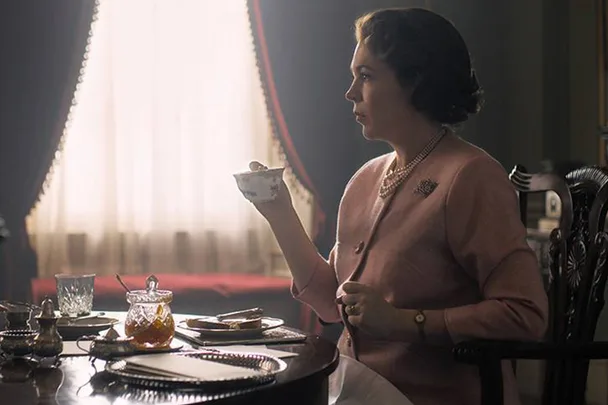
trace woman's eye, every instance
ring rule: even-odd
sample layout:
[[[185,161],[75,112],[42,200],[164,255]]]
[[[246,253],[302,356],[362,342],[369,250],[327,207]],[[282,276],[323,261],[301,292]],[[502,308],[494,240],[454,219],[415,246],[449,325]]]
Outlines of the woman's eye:
[[[360,76],[362,80],[366,81],[370,79],[370,75],[365,73],[361,73]]]

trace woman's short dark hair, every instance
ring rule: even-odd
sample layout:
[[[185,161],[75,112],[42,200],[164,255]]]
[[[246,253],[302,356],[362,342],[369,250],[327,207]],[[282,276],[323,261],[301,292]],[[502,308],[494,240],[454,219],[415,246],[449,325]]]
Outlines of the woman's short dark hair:
[[[482,91],[472,66],[469,53],[465,41],[455,27],[446,19],[428,10],[417,8],[396,8],[378,10],[362,16],[355,23],[357,41],[366,44],[374,56],[384,61],[394,70],[401,85],[406,89],[412,89],[411,102],[414,108],[428,116],[432,120],[443,124],[454,125],[459,124],[467,120],[470,114],[475,114],[481,109]]]

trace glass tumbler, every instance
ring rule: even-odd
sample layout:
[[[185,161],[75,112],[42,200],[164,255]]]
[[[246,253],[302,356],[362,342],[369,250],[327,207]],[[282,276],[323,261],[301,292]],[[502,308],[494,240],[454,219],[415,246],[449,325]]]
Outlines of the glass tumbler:
[[[93,305],[94,287],[95,274],[77,275],[55,274],[58,304],[61,315],[65,317],[75,317],[87,315],[91,313]]]

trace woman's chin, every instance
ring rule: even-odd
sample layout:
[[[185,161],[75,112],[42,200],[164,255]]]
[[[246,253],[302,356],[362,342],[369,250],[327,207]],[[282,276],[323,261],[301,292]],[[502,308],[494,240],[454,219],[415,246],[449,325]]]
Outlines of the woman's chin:
[[[362,134],[365,139],[370,140],[376,140],[376,138],[374,136],[373,131],[370,131],[370,129],[364,126],[363,126],[362,130]]]

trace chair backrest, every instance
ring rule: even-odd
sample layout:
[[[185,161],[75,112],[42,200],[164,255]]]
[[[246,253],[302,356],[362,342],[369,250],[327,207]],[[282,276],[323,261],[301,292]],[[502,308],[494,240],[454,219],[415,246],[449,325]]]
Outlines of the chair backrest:
[[[604,230],[608,205],[608,169],[593,166],[577,169],[567,174],[566,180],[570,189],[573,202],[573,219],[572,230],[566,243],[568,257],[565,261],[565,274],[568,281],[565,289],[568,294],[567,301],[568,322],[563,329],[562,340],[593,341],[598,319],[604,304],[604,290],[606,283],[607,270],[608,236]]]
[[[550,307],[550,321],[547,340],[557,343],[570,342],[584,342],[593,340],[600,313],[604,305],[604,292],[607,270],[608,235],[603,231],[608,207],[608,170],[597,167],[585,167],[571,171],[565,178],[551,173],[528,174],[522,166],[516,166],[510,174],[510,179],[519,193],[523,220],[527,193],[553,191],[559,196],[562,206],[559,226],[551,232],[549,252],[549,279],[547,285]],[[562,361],[548,359],[546,369],[543,403],[583,403],[587,378],[588,362],[574,359]]]

